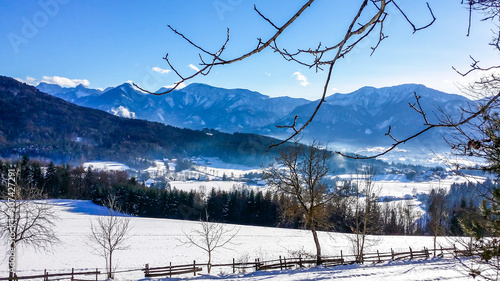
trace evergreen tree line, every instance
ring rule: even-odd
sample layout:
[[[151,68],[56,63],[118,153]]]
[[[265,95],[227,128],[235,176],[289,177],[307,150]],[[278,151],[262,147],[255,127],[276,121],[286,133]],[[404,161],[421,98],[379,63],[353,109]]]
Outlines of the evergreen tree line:
[[[482,217],[482,213],[481,206],[487,198],[489,198],[496,187],[495,183],[487,179],[485,182],[479,183],[470,182],[462,183],[454,183],[448,191],[441,188],[433,188],[430,193],[423,196],[422,200],[426,203],[424,207],[427,211],[423,218],[426,225],[426,234],[433,235],[447,235],[458,236],[469,235],[463,230],[471,227],[473,223]]]
[[[250,225],[296,228],[304,227],[304,215],[299,211],[290,214],[287,210],[301,210],[297,207],[298,201],[282,193],[237,189],[230,191],[224,191],[213,189],[207,194],[195,191],[186,192],[172,188],[148,188],[123,171],[98,171],[91,168],[73,167],[67,164],[56,165],[52,162],[46,166],[37,161],[31,161],[25,157],[16,163],[0,162],[1,174],[6,177],[8,168],[13,165],[20,171],[20,185],[35,187],[43,191],[46,198],[59,199],[73,199],[92,200],[95,204],[103,205],[107,197],[112,194],[116,196],[118,206],[124,213],[146,217],[198,220],[208,216],[211,221]],[[324,207],[329,215],[326,223],[319,230],[337,231],[348,233],[356,232],[355,226],[357,221],[369,215],[369,234],[426,235],[464,234],[460,225],[468,218],[478,214],[480,201],[477,196],[471,196],[471,191],[480,189],[488,185],[454,184],[448,193],[437,188],[427,195],[420,195],[428,212],[423,217],[409,199],[382,203],[379,197],[371,198],[374,202],[369,209],[356,209],[354,200],[365,200],[365,195],[360,194],[357,199],[352,190],[353,183],[347,183],[348,187],[339,196]],[[2,193],[6,187],[2,184]]]

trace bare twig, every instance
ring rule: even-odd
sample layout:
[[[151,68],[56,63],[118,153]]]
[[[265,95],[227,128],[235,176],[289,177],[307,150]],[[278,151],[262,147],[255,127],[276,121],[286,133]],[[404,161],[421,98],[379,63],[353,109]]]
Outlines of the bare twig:
[[[223,65],[231,64],[248,58],[268,48],[279,54],[283,58],[288,61],[292,61],[301,65],[316,69],[316,71],[323,70],[324,66],[328,66],[328,73],[323,87],[322,96],[313,112],[302,125],[298,127],[296,115],[292,125],[277,125],[278,128],[292,129],[293,133],[283,141],[270,146],[268,150],[287,142],[294,138],[299,134],[312,122],[325,100],[332,77],[333,69],[338,60],[345,57],[349,53],[362,41],[367,38],[379,26],[377,43],[371,49],[372,55],[386,37],[383,31],[387,13],[386,8],[388,4],[393,4],[411,26],[414,33],[432,25],[436,19],[429,4],[426,4],[432,19],[428,24],[417,28],[403,10],[396,4],[395,0],[363,0],[357,12],[350,22],[343,36],[340,40],[328,45],[320,43],[316,46],[291,52],[285,48],[279,47],[277,41],[283,33],[287,29],[310,7],[315,0],[308,0],[301,8],[290,17],[281,27],[264,15],[254,6],[255,12],[275,29],[275,33],[266,40],[258,39],[257,46],[248,52],[232,59],[223,59],[222,55],[230,39],[228,29],[226,40],[217,52],[212,52],[191,40],[184,34],[169,26],[172,32],[200,51],[200,70],[188,76],[183,75],[171,63],[167,54],[164,58],[172,70],[181,79],[168,90],[161,93],[154,93],[134,84],[138,88],[153,95],[163,95],[171,92],[185,82],[201,75],[207,75],[213,67]],[[366,17],[368,21],[363,22]]]
[[[426,120],[424,111],[419,112],[415,107],[414,109],[422,115],[424,119],[424,123],[427,127],[410,136],[406,137],[405,139],[399,140],[395,139],[391,134],[391,126],[387,134],[395,141],[389,148],[382,152],[378,154],[371,156],[358,156],[360,155],[353,156],[340,152],[335,152],[347,158],[356,159],[373,159],[384,155],[395,149],[398,146],[405,143],[410,140],[414,139],[428,131],[434,128],[459,128],[459,127],[469,123],[472,120],[478,117],[485,112],[495,102],[500,99],[500,92],[494,96],[489,99],[487,103],[478,110],[469,115],[468,117],[457,122],[449,121],[451,122],[443,122],[431,124]],[[411,103],[410,106],[413,107]],[[420,105],[418,105],[420,108],[421,111]]]

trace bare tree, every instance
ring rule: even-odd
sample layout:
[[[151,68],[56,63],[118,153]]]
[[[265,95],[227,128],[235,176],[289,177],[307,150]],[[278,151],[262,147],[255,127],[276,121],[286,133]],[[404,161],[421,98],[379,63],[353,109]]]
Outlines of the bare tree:
[[[211,270],[212,253],[219,248],[223,248],[230,243],[235,238],[239,231],[236,227],[228,228],[224,224],[215,222],[209,222],[209,217],[207,212],[205,220],[200,219],[199,223],[200,229],[192,229],[189,233],[183,232],[187,241],[180,241],[184,244],[192,245],[201,249],[208,254],[208,260],[207,264],[208,272],[210,274]]]
[[[429,195],[429,200],[427,214],[427,227],[429,231],[433,236],[434,246],[434,255],[436,254],[437,240],[437,236],[446,234],[445,231],[445,222],[447,214],[446,201],[446,191],[441,188],[433,188]]]
[[[91,221],[91,235],[89,235],[90,245],[98,255],[102,256],[106,261],[107,277],[111,279],[113,278],[113,255],[115,251],[127,249],[129,247],[125,243],[128,237],[128,234],[131,229],[130,218],[121,215],[117,206],[115,196],[111,195],[107,200],[108,215],[100,216],[95,219],[95,223]]]
[[[326,228],[328,224],[328,219],[327,204],[333,200],[337,195],[337,189],[333,186],[327,184],[326,177],[330,170],[329,161],[331,154],[328,150],[320,147],[320,144],[314,143],[310,146],[301,145],[297,142],[292,146],[283,147],[279,154],[270,168],[265,171],[269,184],[279,192],[292,198],[297,201],[296,208],[286,208],[284,213],[291,213],[295,214],[298,212],[302,214],[305,226],[311,230],[316,248],[317,263],[321,265],[322,259],[320,243],[317,232],[317,227],[322,227]]]
[[[402,215],[402,220],[403,230],[404,234],[408,235],[415,234],[416,230],[417,230],[416,227],[415,222],[417,218],[421,216],[421,214],[416,213],[414,204],[411,199],[407,199],[402,202],[400,202],[400,211]]]
[[[0,236],[6,243],[9,247],[9,278],[13,279],[15,277],[16,251],[19,245],[24,245],[29,246],[37,250],[43,250],[59,241],[53,229],[56,221],[58,218],[53,209],[52,206],[43,201],[42,191],[30,185],[24,186],[19,185],[19,178],[18,169],[9,169],[8,174],[8,178],[2,182],[6,183],[5,194],[2,196],[4,200],[0,200]]]
[[[367,235],[375,233],[381,229],[380,220],[380,210],[378,204],[377,204],[380,192],[380,188],[376,187],[373,181],[375,172],[372,166],[367,166],[359,169],[358,168],[357,177],[358,178],[350,182],[354,185],[352,189],[355,193],[351,197],[351,202],[349,205],[354,208],[354,225],[350,227],[354,235],[350,237],[353,246],[354,252],[359,262],[363,262],[363,256],[366,243]]]

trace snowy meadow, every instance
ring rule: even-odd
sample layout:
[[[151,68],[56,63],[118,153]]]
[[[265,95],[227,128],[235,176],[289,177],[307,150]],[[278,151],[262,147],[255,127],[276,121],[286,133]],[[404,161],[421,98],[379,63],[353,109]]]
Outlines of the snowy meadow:
[[[90,225],[96,217],[108,213],[105,208],[84,200],[49,200],[47,203],[52,205],[60,219],[56,223],[56,233],[61,241],[46,252],[35,251],[30,248],[20,248],[17,253],[18,275],[23,276],[43,273],[46,268],[49,273],[77,271],[98,269],[104,273],[105,260],[94,253],[89,245]],[[207,279],[240,280],[318,280],[327,279],[350,280],[355,277],[364,280],[442,280],[470,280],[466,273],[462,268],[458,260],[437,258],[420,261],[396,261],[377,264],[351,265],[292,270],[257,272],[240,272],[232,275],[231,268],[214,268],[209,276],[205,269],[196,277],[188,274],[175,277],[201,280]],[[199,227],[199,222],[131,217],[132,228],[127,241],[128,249],[116,252],[115,257],[116,271],[129,271],[116,274],[116,280],[144,280],[144,274],[141,270],[147,263],[151,267],[168,266],[171,261],[173,265],[200,263],[206,263],[207,258],[206,253],[199,249],[183,243],[186,233]],[[240,230],[230,246],[214,252],[213,263],[231,263],[233,258],[238,262],[252,261],[257,258],[264,260],[276,259],[280,256],[292,257],[298,253],[314,253],[314,245],[310,232],[305,230],[299,230],[245,226],[235,226]],[[431,248],[433,244],[432,237],[396,236],[371,236],[368,251],[373,252],[377,250],[381,252],[400,251],[407,251],[409,247],[420,250],[424,247]],[[345,254],[352,252],[349,238],[347,234],[321,232],[320,236],[325,256],[339,256],[341,251]],[[7,261],[5,257],[1,264],[1,274],[7,276]],[[453,242],[447,238],[441,237],[438,244],[446,246]]]

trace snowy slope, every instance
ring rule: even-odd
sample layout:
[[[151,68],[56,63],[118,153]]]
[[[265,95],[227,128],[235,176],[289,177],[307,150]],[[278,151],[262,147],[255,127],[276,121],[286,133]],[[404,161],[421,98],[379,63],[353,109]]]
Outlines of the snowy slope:
[[[80,269],[103,269],[105,264],[102,258],[93,254],[89,246],[90,222],[100,214],[104,214],[106,210],[87,201],[71,200],[50,200],[61,219],[56,222],[56,232],[62,242],[53,247],[50,252],[38,252],[28,248],[18,250],[18,269],[19,275],[37,274],[46,269],[50,272],[70,272],[71,268]],[[174,264],[189,264],[195,260],[199,263],[206,262],[206,254],[201,250],[185,245],[181,242],[184,236],[183,231],[187,232],[200,226],[196,222],[162,219],[140,218],[133,217],[131,222],[133,227],[128,240],[130,249],[115,253],[117,270],[140,269],[148,262],[151,266],[166,266],[170,261]],[[346,266],[330,268],[323,268],[278,272],[260,272],[243,275],[225,275],[227,270],[217,268],[210,279],[233,280],[240,277],[244,280],[314,280],[329,279],[352,280],[352,278],[363,277],[361,280],[434,280],[456,280],[461,274],[456,271],[457,263],[446,260],[432,260],[419,263],[395,262],[373,266]],[[300,251],[310,253],[314,253],[314,244],[309,231],[245,226],[237,226],[240,230],[231,247],[214,252],[213,263],[230,263],[234,257],[237,261],[252,261],[256,258],[263,260],[276,259],[279,255],[290,257],[292,252]],[[396,251],[404,251],[411,247],[415,249],[432,246],[432,237],[379,236],[369,238],[370,241],[378,241],[376,247],[370,247],[368,251],[388,251],[392,248]],[[341,250],[346,254],[352,252],[346,234],[330,233],[321,232],[320,237],[324,255],[339,255]],[[117,275],[119,280],[138,280],[143,278],[142,272],[134,271]],[[7,276],[7,262],[5,257],[0,264],[0,275]],[[448,244],[447,239],[438,239],[441,244]]]

